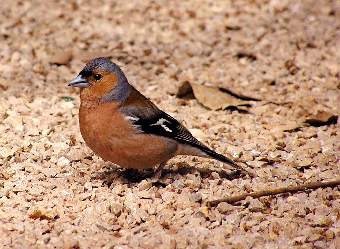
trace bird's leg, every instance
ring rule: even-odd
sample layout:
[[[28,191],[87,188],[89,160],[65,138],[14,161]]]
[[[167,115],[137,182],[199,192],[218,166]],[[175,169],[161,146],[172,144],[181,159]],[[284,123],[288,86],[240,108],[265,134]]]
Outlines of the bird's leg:
[[[161,163],[157,166],[159,167],[156,167],[154,171],[154,175],[153,179],[157,181],[158,180],[161,178],[162,171],[165,165],[166,165],[166,161]]]

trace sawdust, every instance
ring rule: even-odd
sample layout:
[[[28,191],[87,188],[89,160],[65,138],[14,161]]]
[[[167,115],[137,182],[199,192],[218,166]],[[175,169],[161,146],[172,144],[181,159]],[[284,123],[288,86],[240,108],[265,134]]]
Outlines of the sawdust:
[[[330,180],[340,175],[340,136],[338,119],[340,107],[340,8],[338,0],[316,1],[311,0],[301,1],[141,1],[2,1],[0,11],[0,135],[0,248],[279,248],[340,248],[340,207],[339,188],[327,188],[287,195],[245,200],[239,207],[221,202],[217,207],[207,208],[206,201],[235,194],[322,180]],[[77,118],[79,102],[78,91],[65,86],[80,70],[87,59],[98,55],[107,55],[120,65],[131,83],[163,109],[180,120],[204,142],[221,153],[229,154],[256,172],[257,177],[229,178],[230,170],[216,161],[186,157],[175,158],[168,163],[160,183],[156,185],[150,182],[150,171],[135,175],[103,161],[92,153],[86,146],[80,135]],[[224,88],[256,99],[245,113],[237,109],[208,110],[193,98],[179,98],[175,95],[183,82]]]

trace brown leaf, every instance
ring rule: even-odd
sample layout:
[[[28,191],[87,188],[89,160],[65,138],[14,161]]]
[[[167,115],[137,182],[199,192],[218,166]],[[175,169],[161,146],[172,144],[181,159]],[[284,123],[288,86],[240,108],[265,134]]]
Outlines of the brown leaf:
[[[325,125],[336,124],[337,122],[338,116],[328,112],[324,111],[320,111],[315,115],[310,115],[306,118],[301,118],[293,120],[287,120],[277,125],[270,124],[264,125],[267,129],[270,129],[274,131],[281,132],[295,132],[309,125],[317,127]]]
[[[50,220],[54,219],[56,215],[49,211],[37,209],[33,210],[33,212],[29,214],[29,218],[35,219],[46,220]]]
[[[289,132],[296,131],[303,127],[304,127],[303,123],[298,120],[294,120],[296,121],[287,121],[285,124],[281,125],[281,129],[284,131]]]
[[[258,99],[236,94],[227,89],[201,85],[190,83],[186,81],[180,86],[176,95],[180,98],[189,98],[192,93],[195,98],[204,106],[208,108],[213,110],[226,109],[229,107],[250,106],[250,100],[257,101]]]
[[[267,129],[270,130],[274,133],[291,132],[295,132],[306,126],[303,122],[302,118],[297,120],[281,120],[280,123],[270,123],[262,125]]]
[[[219,89],[212,87],[202,86],[204,85],[191,84],[195,98],[203,105],[208,108],[214,110],[223,109],[229,106],[236,106],[246,104],[247,102],[240,100],[237,99],[231,96],[220,91]]]
[[[315,126],[317,127],[325,125],[334,124],[338,123],[337,122],[338,116],[332,113],[325,111],[318,111],[317,114],[309,116],[305,121],[305,123],[312,125],[310,126]]]

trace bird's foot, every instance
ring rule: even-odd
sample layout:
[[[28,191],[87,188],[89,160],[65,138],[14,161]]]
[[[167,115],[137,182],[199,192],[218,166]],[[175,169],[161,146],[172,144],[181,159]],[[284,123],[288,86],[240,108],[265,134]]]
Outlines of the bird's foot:
[[[165,165],[166,165],[166,162],[162,162],[164,163],[159,164],[159,166],[155,168],[154,172],[154,176],[151,179],[152,182],[157,182],[161,179],[162,173],[163,170]]]

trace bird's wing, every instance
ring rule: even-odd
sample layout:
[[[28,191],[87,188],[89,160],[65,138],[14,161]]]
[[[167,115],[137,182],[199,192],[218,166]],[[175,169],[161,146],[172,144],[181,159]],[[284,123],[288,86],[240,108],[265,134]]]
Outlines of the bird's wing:
[[[156,106],[151,106],[145,107],[140,108],[136,107],[128,107],[120,108],[125,117],[138,131],[138,132],[150,134],[157,135],[165,137],[176,140],[176,141],[196,147],[200,147],[205,146],[196,139],[182,124],[172,117],[166,113],[160,110]]]

